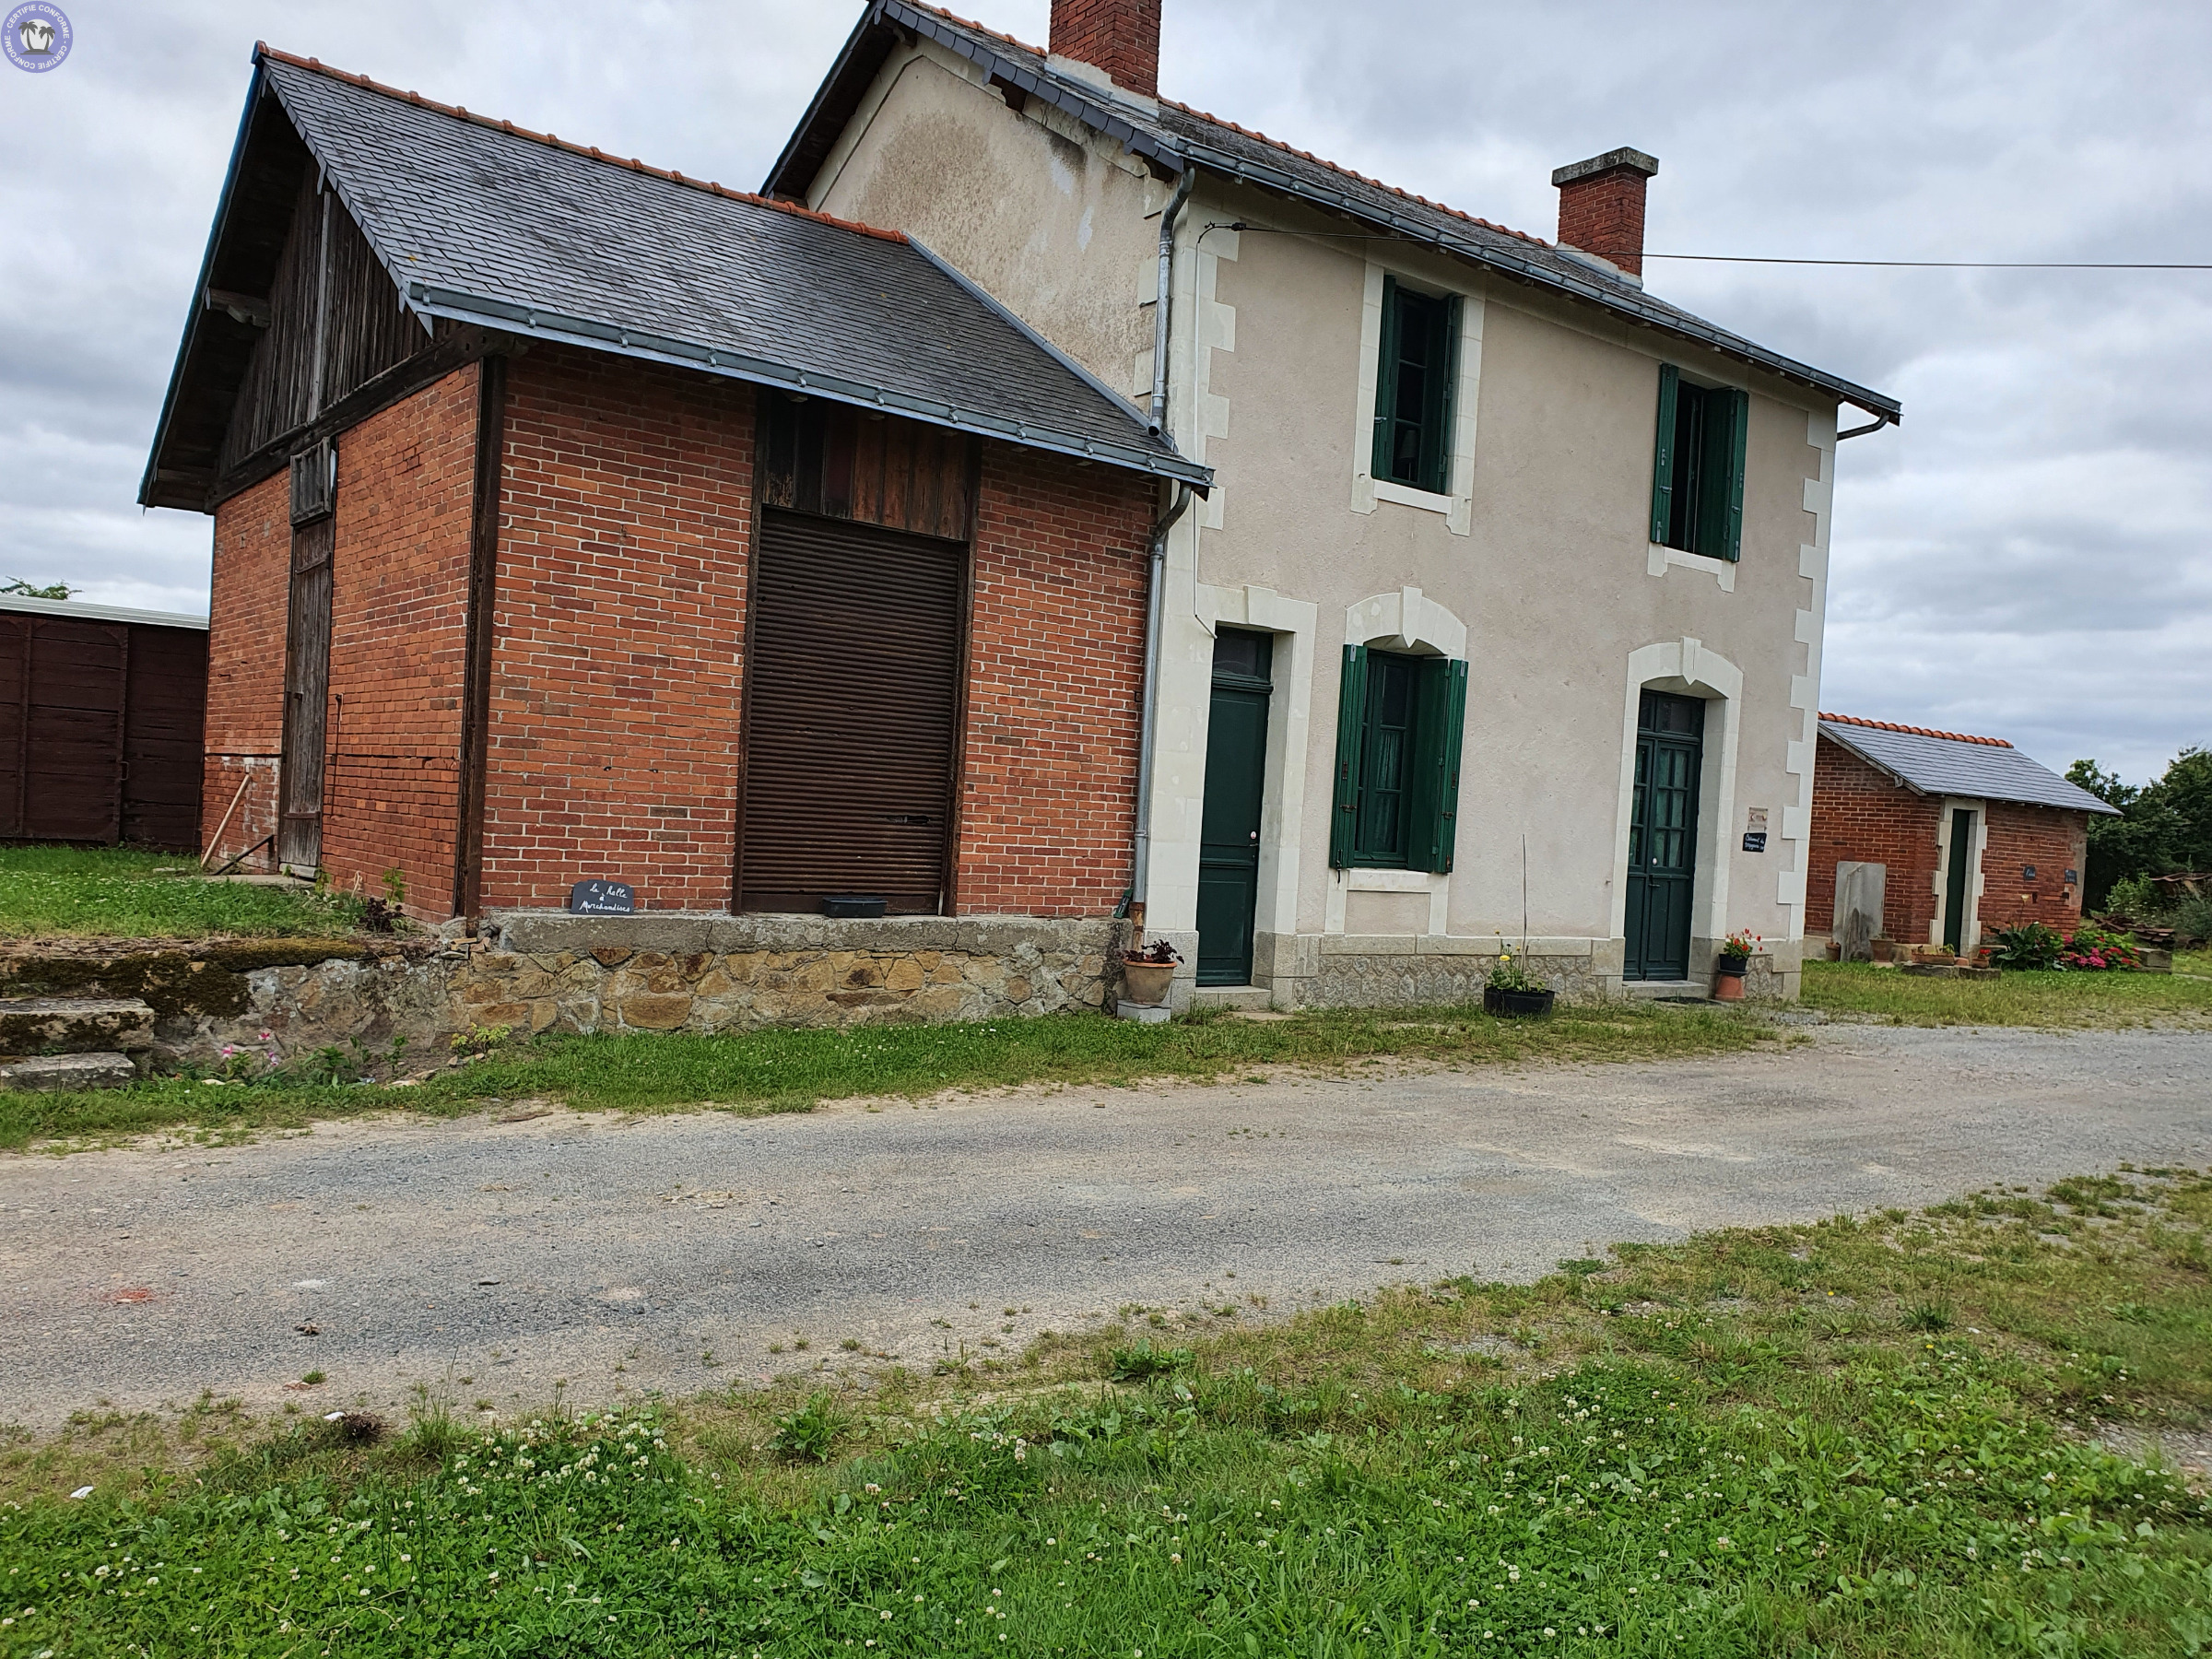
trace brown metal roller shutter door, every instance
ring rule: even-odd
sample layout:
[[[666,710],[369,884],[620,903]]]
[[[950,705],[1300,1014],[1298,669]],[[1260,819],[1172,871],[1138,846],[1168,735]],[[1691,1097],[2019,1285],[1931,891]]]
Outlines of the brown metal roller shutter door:
[[[892,913],[937,913],[945,907],[967,549],[960,544],[804,515],[765,511],[753,591],[743,829],[739,877],[741,908],[750,911],[813,911],[826,893],[881,895]]]

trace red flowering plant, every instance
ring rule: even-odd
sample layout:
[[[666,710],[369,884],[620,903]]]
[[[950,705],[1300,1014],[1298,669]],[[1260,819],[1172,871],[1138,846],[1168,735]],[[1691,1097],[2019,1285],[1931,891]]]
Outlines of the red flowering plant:
[[[1726,935],[1719,948],[1719,954],[1724,957],[1747,959],[1757,953],[1763,945],[1763,936],[1742,929]]]
[[[2139,970],[2142,962],[2131,939],[2086,921],[2066,940],[2057,958],[2057,968],[2071,971],[2107,971]]]

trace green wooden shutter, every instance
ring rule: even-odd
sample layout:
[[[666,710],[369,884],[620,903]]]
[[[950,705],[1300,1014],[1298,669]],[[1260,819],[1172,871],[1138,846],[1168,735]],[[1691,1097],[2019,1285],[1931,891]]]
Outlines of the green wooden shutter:
[[[1384,275],[1380,342],[1377,371],[1371,474],[1374,478],[1390,478],[1398,369],[1400,309],[1395,277]]]
[[[1436,658],[1421,661],[1417,698],[1417,727],[1408,854],[1409,866],[1437,873],[1449,873],[1453,866],[1468,666],[1465,661]]]
[[[1347,868],[1352,862],[1358,811],[1366,708],[1367,649],[1362,645],[1345,646],[1339,692],[1335,771],[1330,833],[1330,861],[1332,867]]]
[[[1725,485],[1725,524],[1719,555],[1731,562],[1740,561],[1743,521],[1743,509],[1747,467],[1749,398],[1747,391],[1735,390],[1728,400],[1733,409],[1731,442],[1727,453],[1729,459]]]
[[[1453,438],[1461,324],[1461,298],[1453,294],[1430,309],[1433,329],[1428,359],[1431,369],[1424,421],[1422,488],[1438,494],[1450,494]]]
[[[1706,476],[1700,479],[1696,551],[1733,561],[1740,559],[1741,525],[1748,408],[1748,394],[1741,390],[1722,388],[1710,391],[1704,396],[1703,465]]]
[[[1674,485],[1675,441],[1679,377],[1676,366],[1663,363],[1660,368],[1651,512],[1650,540],[1663,544],[1667,542],[1671,526]]]

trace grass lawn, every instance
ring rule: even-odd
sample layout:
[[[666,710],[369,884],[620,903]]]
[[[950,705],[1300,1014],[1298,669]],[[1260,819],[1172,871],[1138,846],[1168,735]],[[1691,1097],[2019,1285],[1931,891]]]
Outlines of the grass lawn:
[[[0,939],[95,935],[134,938],[199,938],[213,935],[275,936],[326,935],[349,931],[356,912],[350,899],[201,878],[194,855],[123,848],[82,849],[30,846],[0,848]]]
[[[2109,1029],[2152,1026],[2212,1027],[2212,980],[2183,971],[2185,959],[2177,959],[2175,974],[2007,971],[1995,982],[1923,978],[1869,965],[1807,961],[1800,993],[1805,1005],[1836,1017],[1916,1025],[1974,1025]]]
[[[917,1095],[1035,1083],[1126,1084],[1147,1078],[1216,1079],[1261,1065],[1337,1069],[1395,1060],[1461,1065],[1525,1060],[1642,1060],[1733,1052],[1789,1040],[1771,1024],[1725,1009],[1640,1005],[1561,1009],[1540,1020],[1499,1020],[1472,1008],[1316,1013],[1259,1022],[1210,1012],[1156,1026],[1077,1015],[973,1023],[829,1030],[768,1030],[742,1035],[552,1035],[506,1044],[412,1088],[357,1082],[389,1057],[333,1052],[271,1074],[252,1055],[231,1062],[232,1082],[167,1077],[111,1091],[63,1094],[0,1093],[0,1148],[181,1127],[205,1132],[259,1129],[385,1109],[453,1116],[519,1098],[636,1112],[715,1107],[756,1112],[803,1110],[827,1099]]]
[[[865,1395],[820,1374],[752,1391],[465,1428],[432,1405],[404,1433],[363,1441],[317,1418],[242,1426],[213,1401],[175,1422],[88,1418],[58,1439],[0,1454],[0,1653],[1089,1655],[1357,1659],[1455,1654],[2191,1655],[2212,1646],[2212,1506],[2171,1473],[2100,1443],[2200,1418],[2212,1397],[2212,1180],[2167,1171],[1985,1194],[1924,1213],[1730,1232],[1571,1264],[1532,1287],[1441,1281],[1246,1329],[1222,1306],[1041,1344],[998,1376],[890,1374]]]

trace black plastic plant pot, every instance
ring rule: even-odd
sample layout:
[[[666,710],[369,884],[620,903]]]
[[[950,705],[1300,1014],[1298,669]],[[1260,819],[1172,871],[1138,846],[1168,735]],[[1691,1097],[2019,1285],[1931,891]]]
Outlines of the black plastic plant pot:
[[[821,912],[831,918],[862,919],[882,918],[886,912],[888,900],[880,896],[853,894],[824,895],[821,900]]]
[[[1483,996],[1484,1012],[1500,1018],[1526,1018],[1547,1015],[1552,1011],[1556,993],[1550,989],[1532,990],[1516,990],[1485,986]]]
[[[1749,959],[1746,956],[1723,954],[1715,959],[1714,969],[1717,974],[1731,977],[1742,977],[1746,974]]]

